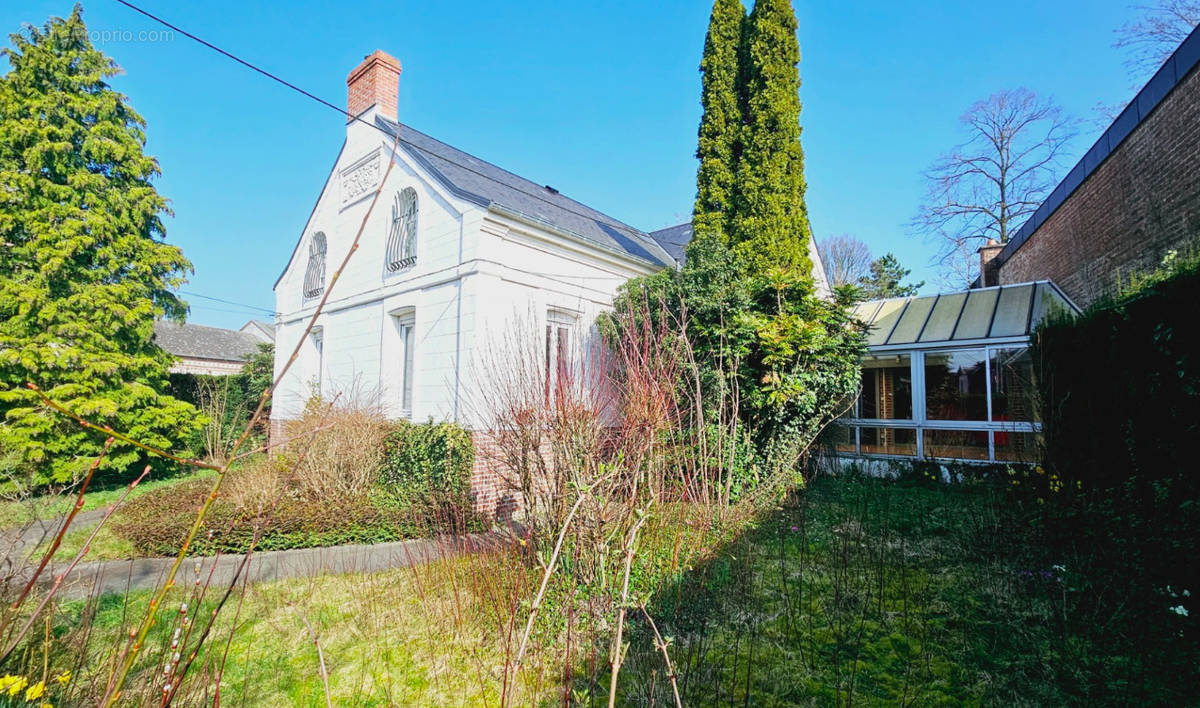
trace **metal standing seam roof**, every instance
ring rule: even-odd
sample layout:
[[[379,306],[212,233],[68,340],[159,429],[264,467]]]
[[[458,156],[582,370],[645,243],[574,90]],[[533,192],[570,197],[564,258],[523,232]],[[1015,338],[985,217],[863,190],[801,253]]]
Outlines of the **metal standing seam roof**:
[[[660,266],[674,266],[676,259],[648,234],[565,196],[549,186],[539,185],[437,140],[408,126],[378,116],[375,123],[388,134],[394,136],[399,135],[399,146],[459,197],[486,207],[499,206],[547,224],[602,246]]]
[[[976,289],[952,293],[868,301],[856,306],[853,316],[868,325],[867,342],[869,348],[902,345],[911,345],[921,348],[987,339],[1028,336],[1047,315],[1054,311],[1066,311],[1078,314],[1079,310],[1050,280]]]

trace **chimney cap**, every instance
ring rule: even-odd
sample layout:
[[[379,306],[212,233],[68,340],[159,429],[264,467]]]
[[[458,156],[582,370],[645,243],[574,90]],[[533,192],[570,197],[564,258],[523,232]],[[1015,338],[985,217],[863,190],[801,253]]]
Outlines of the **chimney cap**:
[[[364,57],[363,61],[353,70],[349,74],[347,78],[347,83],[351,83],[363,73],[377,63],[381,64],[393,70],[397,75],[401,73],[402,67],[399,60],[387,53],[381,50],[377,50],[372,53]]]

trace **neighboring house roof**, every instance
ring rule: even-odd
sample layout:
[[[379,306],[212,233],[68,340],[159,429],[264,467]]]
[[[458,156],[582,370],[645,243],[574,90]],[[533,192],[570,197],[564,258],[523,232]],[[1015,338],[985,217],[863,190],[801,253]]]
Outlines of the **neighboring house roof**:
[[[244,332],[187,323],[181,325],[176,323],[161,320],[155,323],[154,336],[156,344],[169,353],[181,358],[193,358],[230,361],[245,361],[247,357],[258,352],[262,340],[256,335]]]
[[[271,323],[259,320],[248,320],[239,331],[245,333],[258,337],[263,343],[274,342],[275,328]]]
[[[863,302],[856,306],[853,316],[869,326],[867,343],[870,348],[902,345],[901,348],[920,348],[961,344],[995,338],[1028,336],[1047,315],[1059,310],[1079,314],[1079,309],[1052,281],[1038,281],[933,295],[896,298]]]
[[[695,234],[690,221],[678,225],[650,232],[649,236],[657,242],[678,264],[682,264],[685,259],[687,246]],[[812,275],[815,283],[816,292],[823,297],[830,296],[832,292],[815,239],[810,237],[808,247],[810,259],[813,265]]]
[[[992,262],[995,267],[1001,267],[1073,193],[1119,146],[1161,102],[1200,62],[1200,26],[1187,37],[1050,194],[1032,215],[1008,241]]]
[[[499,207],[515,212],[611,250],[615,250],[656,265],[667,266],[675,264],[675,259],[648,234],[565,196],[553,188],[535,183],[443,143],[408,126],[377,117],[376,124],[393,137],[398,133],[401,148],[459,197],[485,207]]]

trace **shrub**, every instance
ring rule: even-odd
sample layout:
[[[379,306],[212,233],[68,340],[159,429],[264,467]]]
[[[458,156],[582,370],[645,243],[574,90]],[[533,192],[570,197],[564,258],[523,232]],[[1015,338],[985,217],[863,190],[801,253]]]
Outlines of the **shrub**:
[[[470,507],[469,485],[474,459],[474,448],[469,433],[460,426],[449,423],[434,423],[416,424],[399,421],[383,439],[378,481],[381,488],[388,496],[405,506],[426,507],[433,509],[466,509]]]
[[[377,480],[383,449],[383,440],[394,425],[385,418],[379,406],[364,398],[332,407],[315,397],[308,404],[302,417],[287,426],[285,433],[293,442],[280,452],[281,465],[293,468],[293,479],[304,494],[320,498],[365,495]]]

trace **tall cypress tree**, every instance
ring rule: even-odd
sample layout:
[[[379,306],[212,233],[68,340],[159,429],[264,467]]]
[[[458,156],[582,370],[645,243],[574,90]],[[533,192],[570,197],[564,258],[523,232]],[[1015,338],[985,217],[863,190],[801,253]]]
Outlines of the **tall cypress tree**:
[[[712,11],[701,62],[703,114],[699,128],[697,190],[693,219],[693,226],[697,238],[716,237],[722,244],[727,244],[732,221],[737,164],[740,151],[740,133],[743,122],[743,74],[740,60],[746,12],[741,0],[715,0]]]
[[[804,199],[805,185],[799,121],[801,106],[798,93],[800,84],[798,69],[800,51],[796,35],[797,21],[790,0],[757,0],[747,22],[744,56],[746,80],[745,125],[741,135],[741,153],[737,171],[737,190],[731,242],[738,261],[747,273],[763,273],[777,266],[809,276],[812,267],[808,252],[808,242],[811,236]]]
[[[0,79],[0,313],[0,450],[7,464],[35,472],[36,480],[68,481],[97,454],[104,438],[42,408],[26,382],[35,383],[66,408],[154,446],[173,448],[196,424],[195,408],[163,394],[171,357],[152,342],[153,323],[163,315],[182,321],[187,308],[173,293],[191,267],[178,248],[163,242],[162,214],[167,213],[166,201],[150,183],[160,172],[156,160],[144,154],[144,120],[106,82],[119,68],[90,43],[78,4],[68,19],[52,18],[44,27],[11,36],[12,48],[3,51],[12,69]],[[108,469],[123,469],[139,459],[138,451],[117,444],[106,461]]]

